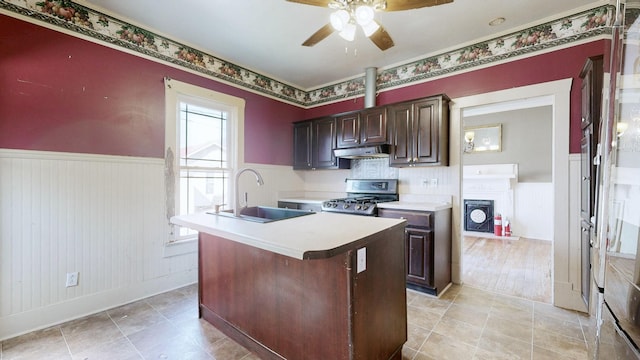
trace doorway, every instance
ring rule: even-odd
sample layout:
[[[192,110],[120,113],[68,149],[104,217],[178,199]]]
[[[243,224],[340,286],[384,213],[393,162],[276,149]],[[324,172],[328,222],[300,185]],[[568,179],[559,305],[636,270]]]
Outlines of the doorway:
[[[462,128],[463,109],[534,98],[546,98],[552,107],[552,145],[553,223],[547,225],[553,228],[552,265],[551,270],[553,304],[560,307],[582,311],[586,311],[580,292],[580,265],[580,252],[579,227],[576,222],[575,210],[569,208],[570,200],[579,199],[579,194],[569,185],[579,180],[579,162],[578,166],[578,178],[574,178],[575,174],[569,160],[569,141],[570,97],[572,78],[539,84],[526,86],[477,95],[454,99],[451,111],[450,164],[455,173],[453,184],[457,191],[454,195],[453,218],[453,227],[452,272],[454,282],[463,283],[462,272],[463,265],[462,250],[462,236],[463,232],[462,221],[462,148],[463,137]]]
[[[463,264],[463,280],[465,284],[498,293],[551,304],[551,263],[553,227],[539,225],[552,223],[553,197],[552,168],[552,128],[553,108],[549,96],[464,108],[462,122],[464,136],[462,192],[464,221],[462,250]],[[468,204],[480,203],[486,205],[478,210]],[[474,211],[482,222],[474,223]]]

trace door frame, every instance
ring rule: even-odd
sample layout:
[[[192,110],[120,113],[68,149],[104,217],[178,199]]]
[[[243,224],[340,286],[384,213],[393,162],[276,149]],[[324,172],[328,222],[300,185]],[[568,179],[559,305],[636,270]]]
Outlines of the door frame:
[[[463,215],[462,198],[462,113],[465,108],[514,101],[536,97],[548,97],[552,109],[552,126],[553,146],[552,157],[553,207],[553,234],[554,238],[552,250],[552,301],[555,306],[582,311],[587,311],[581,296],[580,271],[581,265],[579,239],[575,231],[571,231],[570,220],[574,212],[570,208],[570,185],[575,182],[570,176],[570,154],[569,150],[570,132],[570,101],[572,78],[559,80],[452,99],[451,111],[450,164],[452,171],[452,184],[454,192],[453,209],[452,277],[455,283],[463,283],[462,275],[462,223]]]

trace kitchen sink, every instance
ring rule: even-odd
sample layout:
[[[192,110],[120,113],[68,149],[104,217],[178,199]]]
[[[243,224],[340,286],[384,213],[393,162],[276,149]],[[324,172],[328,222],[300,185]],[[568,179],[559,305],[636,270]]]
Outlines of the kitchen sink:
[[[292,209],[280,208],[261,206],[255,206],[251,207],[246,207],[241,209],[240,216],[236,217],[233,212],[233,210],[226,210],[218,212],[217,214],[213,212],[208,212],[209,214],[218,215],[256,222],[265,223],[313,214],[316,213],[312,211]]]

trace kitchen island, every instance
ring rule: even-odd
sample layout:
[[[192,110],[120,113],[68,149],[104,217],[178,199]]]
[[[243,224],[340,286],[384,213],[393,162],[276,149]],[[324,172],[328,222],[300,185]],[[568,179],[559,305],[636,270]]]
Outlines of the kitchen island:
[[[263,359],[402,359],[402,347],[407,338],[404,244],[404,220],[325,213],[314,214],[268,223],[256,223],[226,216],[203,214],[173,217],[171,223],[199,230],[199,296],[200,316]]]

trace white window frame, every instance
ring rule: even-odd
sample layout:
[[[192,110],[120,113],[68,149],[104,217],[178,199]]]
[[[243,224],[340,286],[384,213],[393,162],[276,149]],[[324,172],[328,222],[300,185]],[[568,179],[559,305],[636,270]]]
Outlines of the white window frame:
[[[227,124],[228,136],[231,142],[231,146],[229,150],[229,165],[232,179],[233,170],[238,168],[243,163],[244,133],[244,120],[245,100],[240,98],[176,80],[165,78],[165,155],[166,212],[168,224],[168,240],[165,247],[165,256],[171,256],[191,251],[196,243],[197,235],[179,237],[175,231],[175,225],[171,225],[169,221],[171,217],[175,215],[180,203],[180,163],[178,154],[179,144],[178,131],[180,123],[179,106],[181,101],[192,102],[207,106],[214,104],[217,109],[228,112]],[[229,193],[234,194],[233,181],[229,181]],[[231,197],[230,201],[235,201]]]

